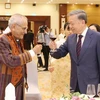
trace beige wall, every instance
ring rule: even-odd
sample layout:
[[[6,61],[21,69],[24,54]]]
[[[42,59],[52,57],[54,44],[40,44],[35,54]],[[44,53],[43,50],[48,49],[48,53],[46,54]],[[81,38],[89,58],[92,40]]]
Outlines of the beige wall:
[[[9,14],[11,15],[15,13],[20,13],[24,15],[30,15],[34,14],[40,16],[40,15],[47,16],[51,16],[51,28],[53,29],[53,33],[55,29],[59,30],[59,5],[54,5],[56,4],[51,5],[45,4],[37,4],[36,6],[32,6],[32,4],[11,4],[11,9],[5,9],[5,8],[4,4],[0,4],[0,15],[5,15]],[[70,4],[68,5],[67,6],[67,12],[70,12],[71,10],[78,9],[82,9],[86,11],[88,16],[88,25],[90,25],[92,23],[96,23],[100,25],[100,7],[95,7],[95,5],[89,5],[91,6],[85,5],[77,5],[79,4],[75,5]]]
[[[51,16],[51,27],[53,30],[54,32],[55,29],[59,30],[59,5],[55,5],[54,3],[54,5],[42,4],[37,4],[36,6],[32,6],[32,4],[11,4],[11,9],[5,9],[5,5],[4,7],[5,4],[0,4],[0,15],[6,15],[10,14],[11,15],[15,13],[19,13],[25,15],[30,15],[34,14],[40,16],[40,15],[47,16]]]
[[[92,23],[96,23],[100,25],[100,7],[96,7],[95,5],[81,5],[83,4],[79,5],[73,5],[69,4],[71,5],[67,5],[67,12],[71,12],[69,11],[77,9],[82,9],[86,11],[88,18],[88,25],[90,25]]]

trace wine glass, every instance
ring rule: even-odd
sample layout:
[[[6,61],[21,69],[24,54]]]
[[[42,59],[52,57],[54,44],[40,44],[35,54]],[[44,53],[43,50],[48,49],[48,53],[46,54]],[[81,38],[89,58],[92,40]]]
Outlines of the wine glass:
[[[98,84],[97,93],[97,94],[100,98],[100,84]]]
[[[88,98],[92,98],[96,95],[95,86],[96,85],[90,84],[87,85],[87,89],[86,94],[90,97]]]
[[[55,41],[57,37],[57,33],[55,28],[55,34],[51,34],[50,32],[50,36],[49,34],[51,40],[54,41]],[[54,50],[53,48],[52,52],[56,52],[55,48]]]

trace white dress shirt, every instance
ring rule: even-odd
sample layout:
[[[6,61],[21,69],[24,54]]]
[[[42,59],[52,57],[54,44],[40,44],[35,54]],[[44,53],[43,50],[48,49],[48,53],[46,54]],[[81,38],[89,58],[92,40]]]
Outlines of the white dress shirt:
[[[81,40],[81,46],[82,46],[85,39],[86,34],[88,29],[88,27],[86,27],[84,31],[83,31],[81,35],[83,36]],[[78,34],[77,37],[77,41],[78,43],[79,35],[81,34]]]

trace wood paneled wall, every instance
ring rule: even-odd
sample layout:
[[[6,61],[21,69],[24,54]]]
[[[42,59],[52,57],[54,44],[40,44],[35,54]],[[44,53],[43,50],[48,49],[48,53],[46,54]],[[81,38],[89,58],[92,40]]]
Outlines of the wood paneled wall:
[[[94,6],[96,5],[92,5],[78,4],[74,5],[72,4],[68,4],[67,7],[67,13],[71,11],[71,10],[80,9],[86,10],[85,11],[87,14],[88,21],[88,25],[92,24],[90,23],[95,23],[100,25],[100,6],[98,7]]]

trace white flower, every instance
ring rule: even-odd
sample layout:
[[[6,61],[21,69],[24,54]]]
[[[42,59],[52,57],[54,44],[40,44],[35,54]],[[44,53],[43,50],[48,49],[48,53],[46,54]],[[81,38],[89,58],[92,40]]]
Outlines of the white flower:
[[[65,98],[61,97],[60,100],[68,100],[68,98]]]
[[[89,99],[87,95],[85,94],[80,94],[79,97],[83,99],[88,100]]]

